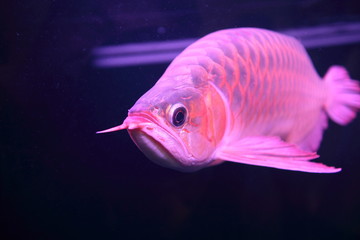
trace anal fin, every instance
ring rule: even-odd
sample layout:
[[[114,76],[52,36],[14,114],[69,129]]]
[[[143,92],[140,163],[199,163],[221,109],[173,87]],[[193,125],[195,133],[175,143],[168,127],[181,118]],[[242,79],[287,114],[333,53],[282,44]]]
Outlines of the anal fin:
[[[307,151],[317,151],[320,145],[323,135],[324,130],[328,127],[328,119],[326,113],[323,111],[321,111],[318,120],[314,125],[310,132],[300,141],[296,143],[302,150]]]

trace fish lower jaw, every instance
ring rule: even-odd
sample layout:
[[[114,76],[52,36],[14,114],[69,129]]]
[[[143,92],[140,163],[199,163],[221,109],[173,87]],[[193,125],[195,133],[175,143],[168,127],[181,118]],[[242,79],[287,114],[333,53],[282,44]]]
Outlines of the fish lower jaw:
[[[137,128],[137,129],[128,130],[130,136],[134,142],[138,147],[146,156],[148,158],[155,163],[164,167],[182,171],[183,166],[179,160],[166,148],[157,140],[153,137],[148,134]]]
[[[184,150],[182,146],[173,139],[169,140],[169,138],[166,142],[169,146],[169,148],[173,150],[174,154],[169,150],[159,141],[154,137],[139,129],[132,130],[128,130],[130,136],[134,142],[138,147],[145,155],[148,158],[153,162],[161,166],[182,172],[193,172],[201,169],[205,167],[209,166],[210,161],[200,161],[192,156],[191,154]]]

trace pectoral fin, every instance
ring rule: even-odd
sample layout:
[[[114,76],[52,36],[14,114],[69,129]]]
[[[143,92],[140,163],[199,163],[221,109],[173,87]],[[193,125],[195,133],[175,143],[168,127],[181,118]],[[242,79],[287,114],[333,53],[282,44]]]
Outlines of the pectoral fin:
[[[332,173],[341,171],[341,169],[327,166],[323,164],[309,161],[319,157],[316,153],[303,151],[294,144],[287,143],[283,141],[278,137],[261,137],[248,137],[221,147],[216,154],[216,159],[226,161],[269,167],[288,170],[318,173]]]

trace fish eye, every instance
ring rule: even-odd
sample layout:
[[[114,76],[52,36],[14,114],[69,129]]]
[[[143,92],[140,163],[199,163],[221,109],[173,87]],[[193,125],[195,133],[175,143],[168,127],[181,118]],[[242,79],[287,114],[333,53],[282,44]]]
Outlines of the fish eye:
[[[187,111],[183,104],[176,104],[172,106],[170,110],[170,120],[172,125],[176,127],[180,127],[181,126],[185,123],[187,116]]]

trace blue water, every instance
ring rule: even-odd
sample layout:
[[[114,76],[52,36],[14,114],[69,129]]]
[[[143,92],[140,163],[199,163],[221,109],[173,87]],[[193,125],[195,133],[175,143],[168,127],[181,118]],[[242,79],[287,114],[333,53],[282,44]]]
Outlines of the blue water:
[[[250,26],[279,30],[350,21],[360,22],[360,10],[356,1],[279,1],[270,4],[265,1],[159,1],[94,1],[16,1],[1,9],[0,61],[1,199],[2,239],[150,239],[187,239],[191,238],[206,239],[341,239],[360,238],[360,158],[359,149],[360,117],[344,128],[331,123],[320,148],[321,162],[343,168],[339,174],[310,174],[228,163],[193,173],[181,173],[155,165],[140,152],[125,131],[95,136],[96,131],[120,124],[127,115],[127,111],[141,95],[153,85],[166,69],[167,63],[117,68],[96,68],[93,64],[92,51],[95,47],[133,42],[159,41],[199,37],[218,29]],[[345,65],[354,79],[360,79],[360,43],[310,49],[309,53],[319,73],[323,75],[331,64]]]

